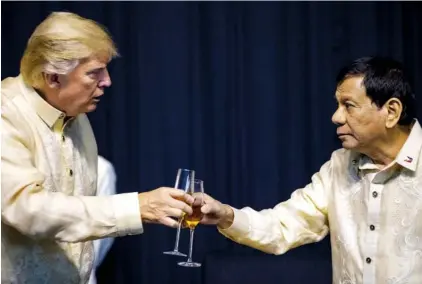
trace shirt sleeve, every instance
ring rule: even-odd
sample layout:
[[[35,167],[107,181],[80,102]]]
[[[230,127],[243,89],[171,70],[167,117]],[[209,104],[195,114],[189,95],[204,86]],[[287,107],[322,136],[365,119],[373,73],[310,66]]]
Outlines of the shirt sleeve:
[[[305,187],[297,190],[293,192],[290,199],[284,202],[279,203],[273,209],[266,209],[258,212],[249,207],[240,209],[233,208],[234,212],[234,220],[232,225],[226,229],[219,229],[220,233],[236,242],[246,245],[265,252],[279,255],[284,253],[293,248],[306,244],[322,240],[328,233],[329,229],[328,224],[327,210],[328,202],[328,190],[331,183],[331,161],[327,161],[321,168],[320,171],[312,176],[312,181]]]
[[[110,196],[69,196],[52,188],[45,188],[44,182],[45,178],[42,172],[37,169],[34,164],[35,155],[31,152],[32,146],[31,130],[21,122],[20,117],[15,112],[5,111],[2,105],[1,174],[1,191],[2,195],[1,204],[2,222],[15,228],[23,234],[39,239],[47,238],[67,242],[78,242],[106,237],[122,236],[126,235],[139,234],[143,232],[137,193],[118,194]]]

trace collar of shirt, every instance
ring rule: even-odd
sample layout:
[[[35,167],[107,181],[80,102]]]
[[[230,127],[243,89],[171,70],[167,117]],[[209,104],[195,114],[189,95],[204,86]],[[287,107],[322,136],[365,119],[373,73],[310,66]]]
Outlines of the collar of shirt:
[[[395,160],[399,164],[404,167],[412,171],[415,171],[420,157],[420,150],[422,146],[422,129],[417,119],[416,118],[411,131],[408,138],[399,153]]]
[[[35,89],[25,84],[21,75],[19,75],[19,81],[20,87],[24,96],[30,103],[34,108],[37,114],[50,128],[57,127],[58,124],[61,128],[64,124],[65,119],[67,114],[57,109],[44,100],[35,90]]]
[[[388,170],[396,164],[398,164],[407,169],[415,172],[418,161],[420,157],[420,150],[422,146],[422,129],[417,119],[415,119],[414,124],[409,135],[407,139],[396,158],[390,165],[383,170]],[[373,162],[370,158],[365,155],[358,153],[354,153],[352,156],[352,165],[354,168],[357,175],[359,171],[366,170],[372,171],[373,170],[379,170],[377,166]]]

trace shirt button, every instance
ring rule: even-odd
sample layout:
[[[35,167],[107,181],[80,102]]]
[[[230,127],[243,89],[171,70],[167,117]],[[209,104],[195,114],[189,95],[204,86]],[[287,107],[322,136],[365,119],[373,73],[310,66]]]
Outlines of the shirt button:
[[[62,135],[62,141],[65,142],[65,137],[66,136]]]
[[[60,117],[61,119],[65,117],[65,114],[61,113],[63,114],[60,114]]]
[[[370,230],[373,231],[375,230],[375,226],[374,225],[370,225]]]
[[[69,176],[73,176],[73,172],[72,169],[69,169]]]
[[[372,194],[372,195],[375,199],[378,195],[378,194],[375,190]]]
[[[368,257],[367,259],[366,257],[366,261],[369,265],[370,264],[372,260],[370,260],[372,259]]]

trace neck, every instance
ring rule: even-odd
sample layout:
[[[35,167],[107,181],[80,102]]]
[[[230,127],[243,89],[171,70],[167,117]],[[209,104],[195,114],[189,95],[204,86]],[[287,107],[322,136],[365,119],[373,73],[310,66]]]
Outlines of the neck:
[[[398,125],[398,126],[389,131],[384,139],[378,143],[374,143],[374,147],[370,149],[361,152],[371,158],[375,164],[382,168],[386,167],[393,161],[394,161],[401,149],[405,143],[409,135],[411,130],[411,126],[402,126]]]

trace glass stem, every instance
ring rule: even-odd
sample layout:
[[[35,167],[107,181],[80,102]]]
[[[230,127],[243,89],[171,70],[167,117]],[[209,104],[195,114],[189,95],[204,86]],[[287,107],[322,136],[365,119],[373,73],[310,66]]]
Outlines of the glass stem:
[[[174,251],[178,251],[179,241],[181,228],[182,220],[183,220],[182,217],[179,221],[177,231],[176,238],[175,242]]]
[[[193,247],[194,233],[194,229],[190,229],[190,239],[189,250],[189,254],[187,262],[192,262],[192,255]]]

